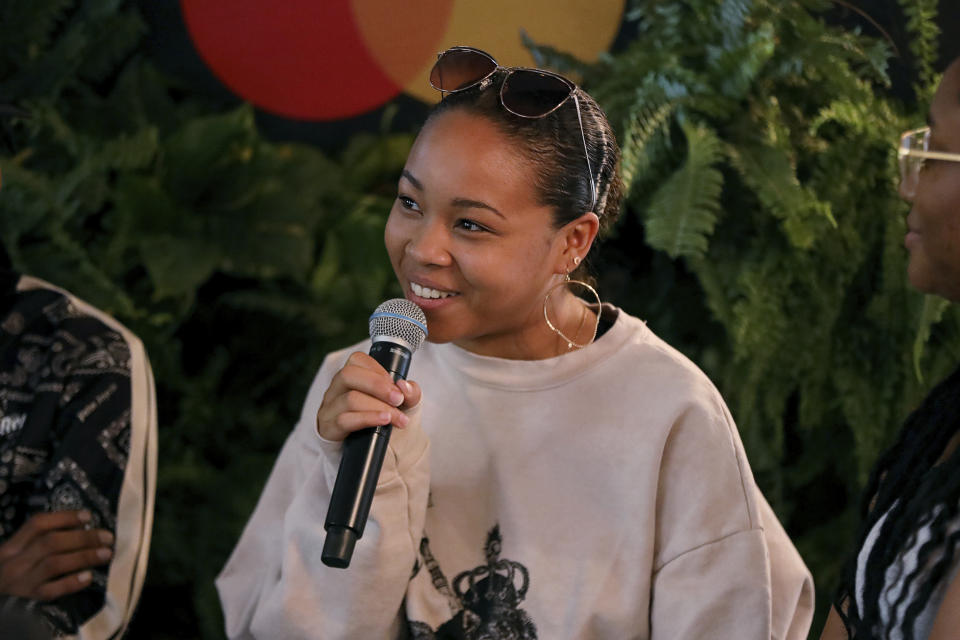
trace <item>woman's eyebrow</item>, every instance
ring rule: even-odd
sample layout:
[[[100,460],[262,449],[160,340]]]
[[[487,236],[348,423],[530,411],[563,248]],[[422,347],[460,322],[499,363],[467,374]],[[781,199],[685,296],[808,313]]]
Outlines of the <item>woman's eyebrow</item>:
[[[421,182],[414,177],[408,170],[404,169],[400,175],[405,178],[417,189],[421,191],[423,190],[423,186]]]
[[[457,208],[480,208],[488,210],[505,219],[506,217],[499,210],[492,206],[481,201],[465,198],[453,198],[452,205]]]
[[[466,198],[462,198],[458,197],[453,199],[451,203],[453,207],[462,209],[477,208],[486,209],[505,219],[507,218],[498,209],[482,201]],[[408,170],[404,169],[401,173],[401,176],[411,183],[417,190],[423,191],[423,186],[421,182],[411,174]]]

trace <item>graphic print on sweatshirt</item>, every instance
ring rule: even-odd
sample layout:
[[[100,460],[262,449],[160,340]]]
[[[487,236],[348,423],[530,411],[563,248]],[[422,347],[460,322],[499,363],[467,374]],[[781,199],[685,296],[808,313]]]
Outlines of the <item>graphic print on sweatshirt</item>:
[[[433,587],[446,598],[454,615],[434,631],[427,623],[412,620],[408,621],[410,636],[413,640],[537,640],[536,627],[526,612],[518,607],[527,593],[530,582],[528,570],[521,563],[499,558],[503,544],[498,524],[488,532],[485,550],[486,564],[457,574],[451,586],[432,554],[427,536],[421,540],[420,553],[422,564],[414,568],[414,576],[425,567],[429,573]]]

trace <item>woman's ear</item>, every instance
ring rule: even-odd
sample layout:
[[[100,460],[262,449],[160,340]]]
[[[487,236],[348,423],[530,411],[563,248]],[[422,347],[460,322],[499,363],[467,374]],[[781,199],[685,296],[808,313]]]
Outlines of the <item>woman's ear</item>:
[[[561,229],[562,247],[560,258],[560,269],[557,273],[569,273],[586,257],[599,230],[599,218],[594,212],[586,212],[574,220],[568,223]]]

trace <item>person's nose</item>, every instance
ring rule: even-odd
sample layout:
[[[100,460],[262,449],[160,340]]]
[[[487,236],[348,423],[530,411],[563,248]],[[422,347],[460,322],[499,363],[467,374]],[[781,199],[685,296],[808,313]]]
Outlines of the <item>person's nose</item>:
[[[900,179],[898,189],[899,196],[904,200],[908,202],[912,202],[916,194],[917,180],[909,177],[904,177]]]
[[[450,234],[441,220],[437,218],[431,218],[423,221],[411,238],[406,248],[406,252],[419,264],[429,266],[447,266],[453,261],[450,252]]]

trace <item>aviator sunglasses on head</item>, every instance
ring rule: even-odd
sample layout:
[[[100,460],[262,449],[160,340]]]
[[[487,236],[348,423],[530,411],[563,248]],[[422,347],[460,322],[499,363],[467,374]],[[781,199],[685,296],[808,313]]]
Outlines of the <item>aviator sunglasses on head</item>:
[[[544,117],[554,112],[572,96],[575,103],[591,188],[592,200],[591,210],[595,208],[597,195],[595,182],[586,143],[576,85],[564,77],[554,73],[538,69],[518,67],[508,68],[500,67],[494,58],[485,52],[471,47],[456,46],[439,53],[430,75],[430,83],[436,89],[446,94],[465,90],[485,82],[500,68],[507,72],[499,93],[501,103],[507,111],[520,117],[536,119]]]

